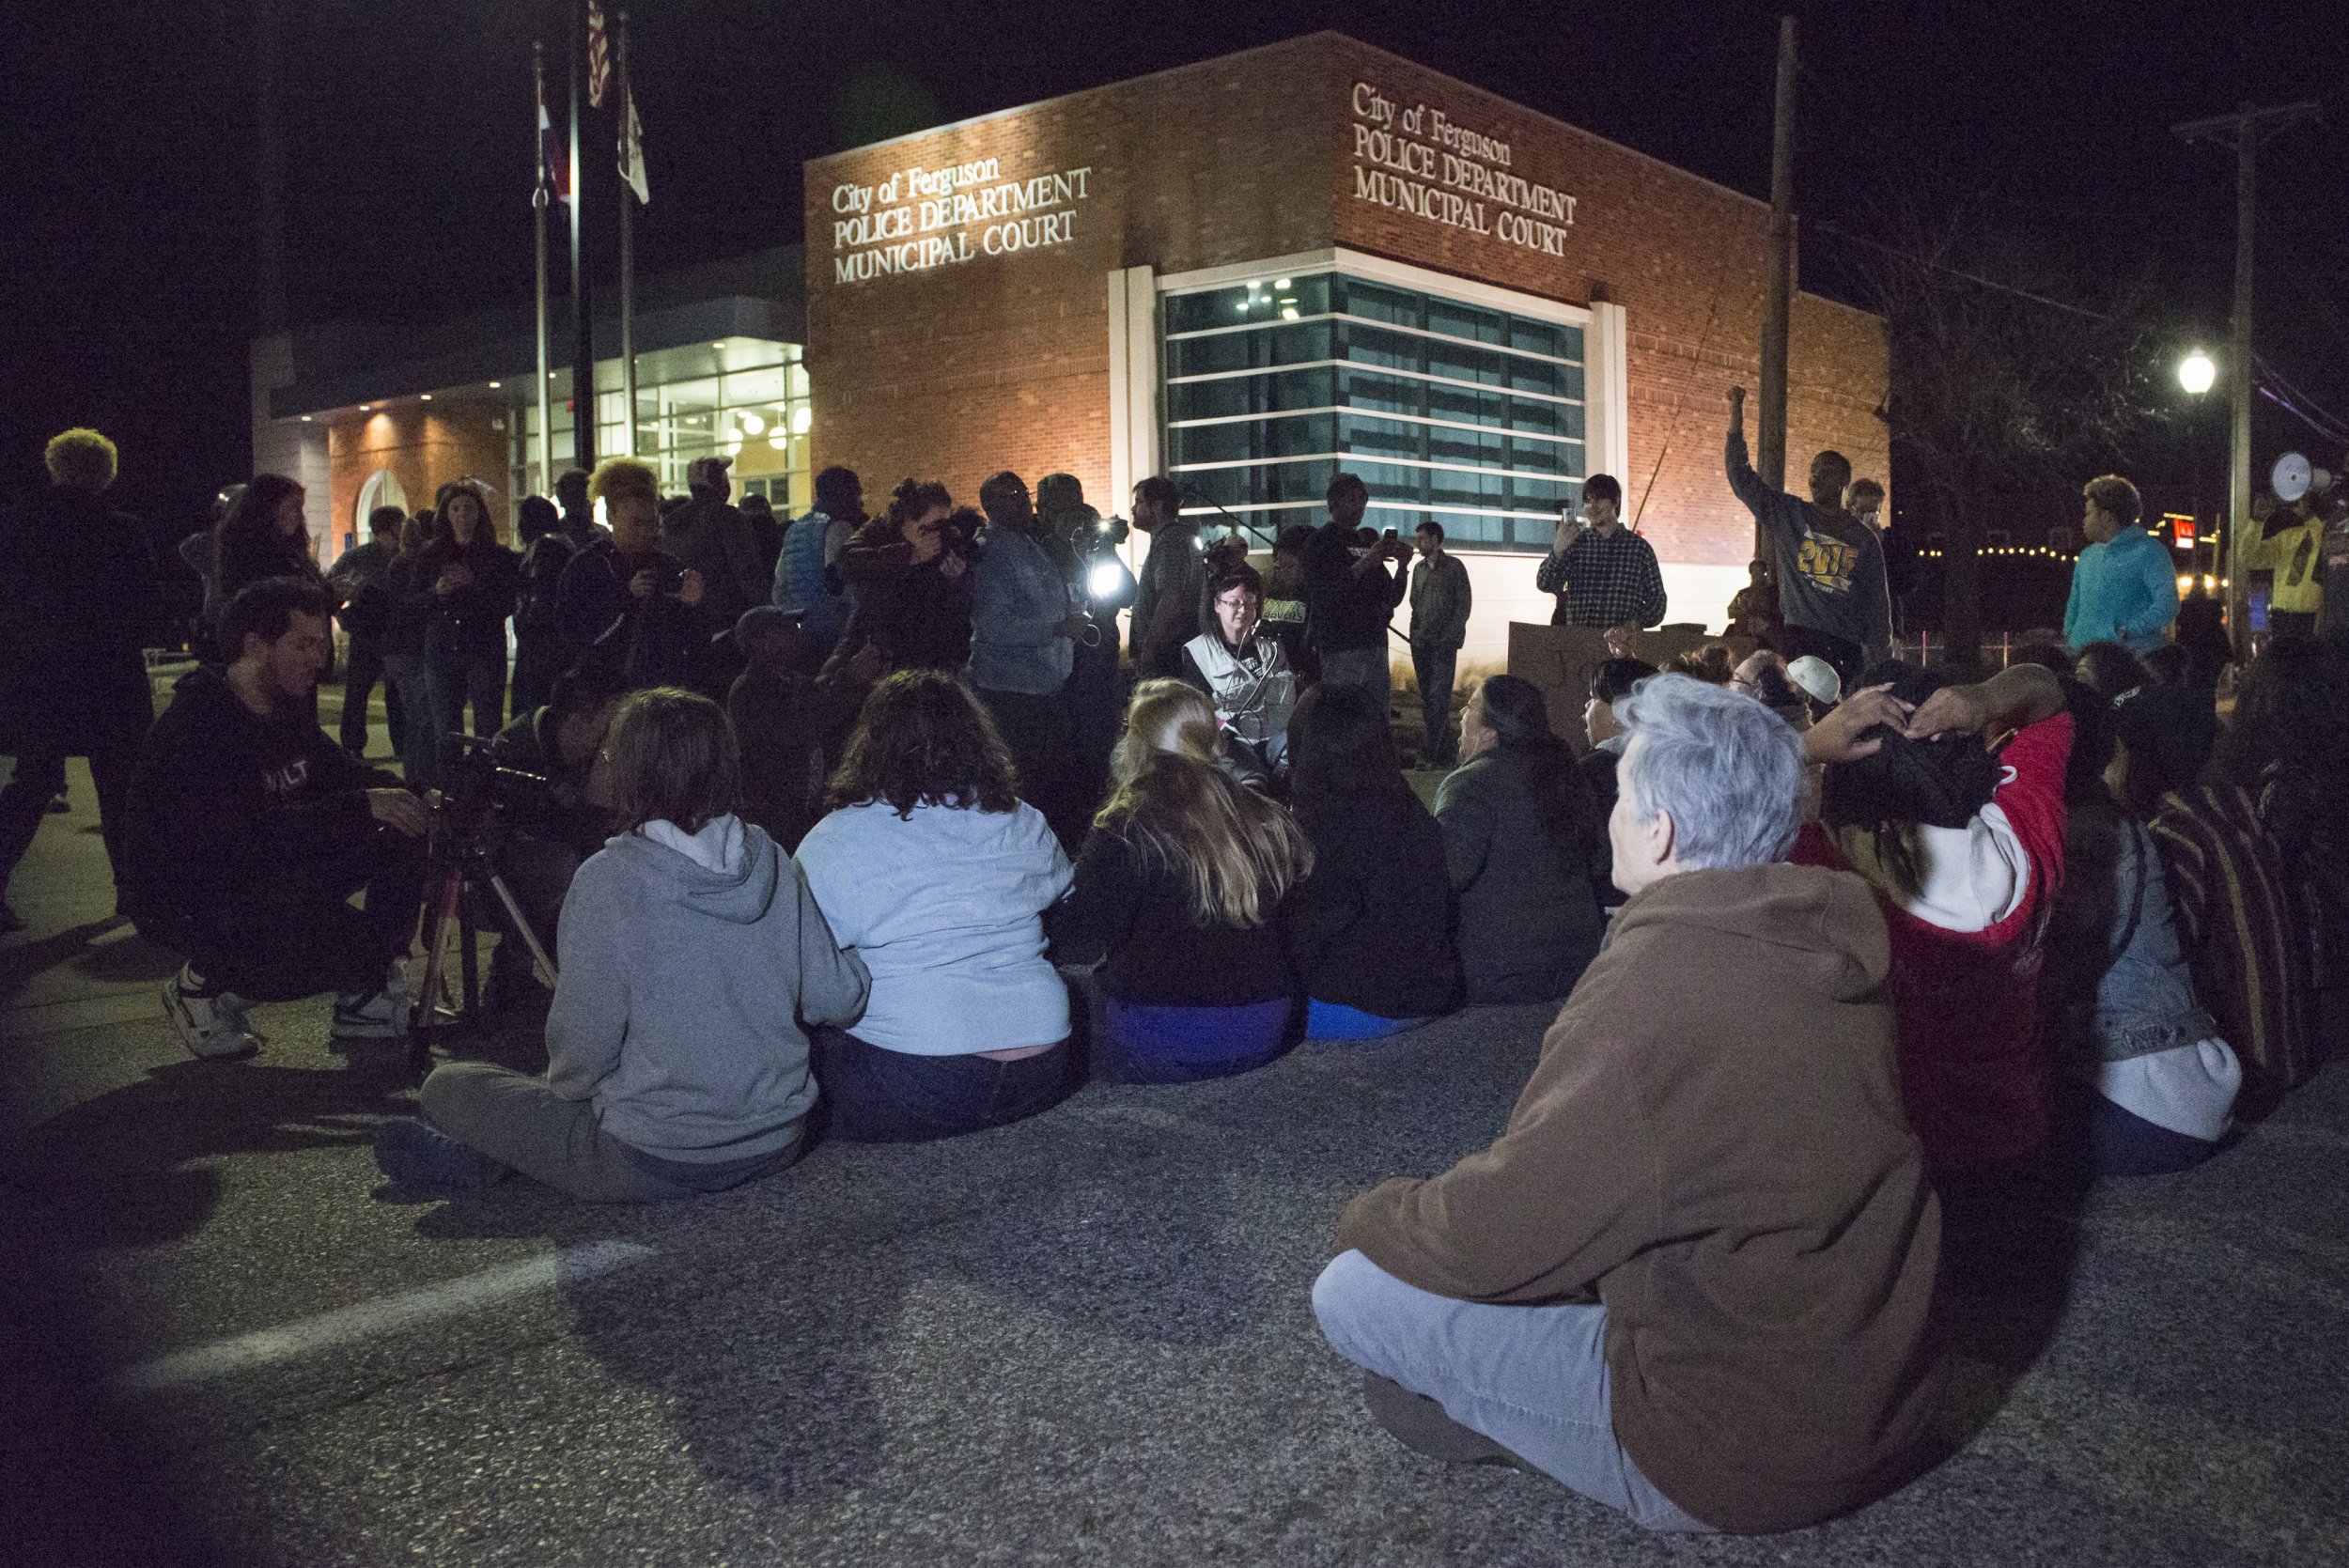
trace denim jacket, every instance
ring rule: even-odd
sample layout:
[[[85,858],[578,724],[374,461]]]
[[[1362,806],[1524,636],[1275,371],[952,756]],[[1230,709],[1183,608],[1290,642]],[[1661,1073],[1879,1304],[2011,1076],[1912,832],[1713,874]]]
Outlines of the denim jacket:
[[[2100,953],[2092,945],[2086,962],[2106,961],[2086,1022],[2087,1041],[2104,1063],[2119,1062],[2186,1046],[2217,1035],[2217,1024],[2198,1002],[2164,881],[2162,864],[2142,824],[2123,818],[2098,827],[2117,836],[2105,853],[2075,866],[2083,880],[2109,862],[2108,882],[2083,893],[2102,896],[2111,920]]]
[[[1058,626],[1070,613],[1071,603],[1066,582],[1055,561],[1035,539],[1017,530],[988,526],[972,570],[973,592],[970,678],[979,689],[1035,695],[1054,695],[1067,680],[1073,665],[1073,643],[1058,634]]]

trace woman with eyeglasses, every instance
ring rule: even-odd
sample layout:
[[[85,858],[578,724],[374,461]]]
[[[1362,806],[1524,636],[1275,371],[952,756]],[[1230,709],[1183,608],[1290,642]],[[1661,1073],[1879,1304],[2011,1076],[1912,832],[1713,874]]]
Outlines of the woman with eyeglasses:
[[[1245,782],[1260,784],[1285,778],[1288,768],[1288,726],[1299,699],[1299,681],[1281,641],[1262,631],[1265,587],[1262,577],[1243,560],[1217,570],[1207,585],[1212,625],[1182,646],[1182,679],[1209,697],[1224,737],[1225,767]]]

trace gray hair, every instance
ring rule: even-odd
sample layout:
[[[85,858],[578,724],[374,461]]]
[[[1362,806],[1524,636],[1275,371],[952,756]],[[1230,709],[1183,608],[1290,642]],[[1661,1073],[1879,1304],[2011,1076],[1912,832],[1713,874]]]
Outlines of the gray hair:
[[[1614,705],[1615,716],[1630,734],[1620,762],[1623,794],[1639,821],[1668,812],[1674,826],[1674,859],[1686,869],[1730,869],[1783,860],[1797,832],[1805,780],[1800,736],[1769,710],[1740,692],[1675,673],[1648,677]]]

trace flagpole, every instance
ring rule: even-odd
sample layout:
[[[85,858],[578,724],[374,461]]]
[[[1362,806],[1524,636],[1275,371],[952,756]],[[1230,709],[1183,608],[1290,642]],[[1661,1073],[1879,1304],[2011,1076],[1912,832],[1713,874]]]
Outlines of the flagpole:
[[[548,276],[548,210],[551,200],[545,96],[544,44],[533,42],[534,87],[533,136],[535,179],[533,199],[536,251],[535,280],[536,287],[535,321],[536,325],[538,494],[552,495],[551,361]]]
[[[622,428],[623,450],[630,456],[637,456],[636,365],[633,349],[633,315],[632,193],[624,187],[617,194],[619,227],[620,350],[625,414]],[[633,106],[629,60],[629,17],[625,9],[617,12],[616,66],[620,90],[614,117],[620,124],[620,140],[625,145],[632,128]]]
[[[592,471],[595,465],[598,430],[592,307],[583,253],[583,217],[588,170],[582,157],[581,130],[582,56],[584,27],[583,11],[570,13],[569,149],[571,175],[570,232],[571,245],[571,295],[575,337],[572,377],[574,466]]]

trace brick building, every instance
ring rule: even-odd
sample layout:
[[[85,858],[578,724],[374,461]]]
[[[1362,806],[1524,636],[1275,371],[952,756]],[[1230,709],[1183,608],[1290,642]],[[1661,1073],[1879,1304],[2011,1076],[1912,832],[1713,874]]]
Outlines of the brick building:
[[[1509,619],[1548,619],[1532,569],[1587,474],[1614,473],[1664,565],[1672,619],[1719,624],[1750,551],[1750,524],[1720,476],[1726,389],[1754,380],[1766,272],[1766,205],[1344,36],[1323,33],[811,161],[806,167],[806,363],[813,402],[812,467],[848,463],[880,495],[902,474],[941,477],[965,500],[994,469],[1074,473],[1104,511],[1122,511],[1134,480],[1162,471],[1191,489],[1190,509],[1215,520],[1218,506],[1264,530],[1319,519],[1322,489],[1341,467],[1369,480],[1377,526],[1443,522],[1478,591],[1467,658],[1499,662]],[[1887,474],[1886,344],[1876,318],[1811,295],[1797,295],[1790,356],[1789,470],[1820,445],[1843,450],[1862,474]]]

